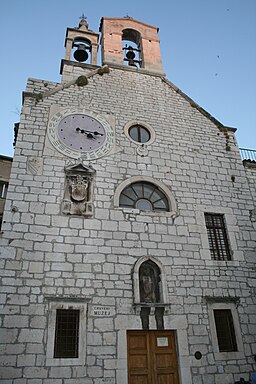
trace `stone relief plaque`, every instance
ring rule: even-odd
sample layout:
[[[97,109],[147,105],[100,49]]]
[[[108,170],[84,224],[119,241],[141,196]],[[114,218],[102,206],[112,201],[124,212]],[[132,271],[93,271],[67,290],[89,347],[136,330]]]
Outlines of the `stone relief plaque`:
[[[62,202],[62,213],[68,215],[76,215],[80,216],[91,217],[93,213],[93,179],[95,172],[93,168],[89,167],[86,167],[81,163],[65,167],[65,177],[66,175],[65,183],[64,198]]]
[[[41,158],[32,157],[28,157],[27,162],[27,170],[33,175],[40,175],[42,174],[43,164],[43,159]]]

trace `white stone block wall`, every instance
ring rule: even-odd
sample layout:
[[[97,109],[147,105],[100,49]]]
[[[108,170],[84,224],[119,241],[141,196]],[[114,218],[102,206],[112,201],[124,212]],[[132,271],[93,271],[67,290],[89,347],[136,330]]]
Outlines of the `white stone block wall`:
[[[127,379],[126,329],[141,329],[141,321],[134,308],[134,295],[132,277],[134,265],[141,258],[147,256],[160,262],[165,271],[168,306],[164,318],[166,329],[175,329],[177,334],[181,384],[196,384],[231,383],[243,376],[246,380],[254,369],[255,315],[255,274],[254,265],[255,245],[254,230],[249,211],[253,205],[251,190],[233,136],[229,131],[231,151],[226,152],[226,138],[216,125],[193,105],[160,77],[112,68],[109,74],[91,77],[86,87],[71,86],[37,102],[29,96],[25,98],[7,198],[1,243],[2,290],[1,297],[1,384],[80,384],[125,383]],[[90,218],[63,216],[61,210],[64,188],[64,168],[70,160],[53,148],[46,136],[49,113],[51,105],[62,107],[81,105],[97,113],[108,114],[116,121],[116,148],[111,155],[89,162],[96,171],[94,183],[94,216]],[[86,322],[86,347],[84,364],[59,366],[47,365],[46,356],[50,303],[57,299],[73,302],[84,301],[88,307]],[[124,209],[114,207],[114,195],[119,183],[133,176],[148,177],[166,184],[171,191],[178,205],[178,215],[174,220],[166,213],[128,212]],[[237,355],[217,361],[213,346],[207,297],[230,300],[236,299],[242,347]],[[204,220],[204,212],[218,212],[227,216],[227,229],[232,239],[233,260],[229,262],[211,261]],[[144,121],[154,129],[156,138],[148,147],[148,154],[142,158],[137,152],[137,145],[128,139],[124,131],[125,124],[135,119]],[[26,92],[43,94],[46,90],[45,81],[29,79]],[[92,316],[93,305],[108,306],[111,310],[110,316],[102,317]],[[198,350],[202,352],[203,358],[198,362],[193,355]],[[56,88],[52,82],[48,84],[49,89]],[[150,317],[151,325],[155,326],[154,317]]]

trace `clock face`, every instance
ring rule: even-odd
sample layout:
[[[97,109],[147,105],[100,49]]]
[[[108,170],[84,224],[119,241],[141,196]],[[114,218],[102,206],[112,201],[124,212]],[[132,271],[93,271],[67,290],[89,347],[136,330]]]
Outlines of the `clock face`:
[[[59,111],[50,118],[48,126],[48,137],[52,145],[60,152],[72,158],[79,158],[81,157],[86,160],[93,160],[108,154],[114,143],[114,131],[108,122],[100,115],[82,108],[66,108],[66,109]]]
[[[73,114],[65,117],[61,120],[58,126],[58,135],[60,140],[67,146],[75,150],[82,152],[90,152],[102,147],[106,139],[106,133],[105,129],[101,123],[93,117],[83,114]]]

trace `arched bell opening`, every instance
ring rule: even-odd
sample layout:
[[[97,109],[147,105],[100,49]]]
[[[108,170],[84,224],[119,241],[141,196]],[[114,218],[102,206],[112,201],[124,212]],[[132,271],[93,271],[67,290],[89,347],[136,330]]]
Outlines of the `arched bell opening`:
[[[92,50],[91,43],[89,40],[79,37],[81,38],[75,38],[72,47],[72,53],[74,58],[77,62],[86,63],[84,62],[91,63],[91,52]]]
[[[141,41],[141,35],[138,31],[131,29],[125,29],[121,32],[123,32],[122,39],[122,47],[124,59],[124,64],[130,66],[137,67],[142,67],[142,62]]]

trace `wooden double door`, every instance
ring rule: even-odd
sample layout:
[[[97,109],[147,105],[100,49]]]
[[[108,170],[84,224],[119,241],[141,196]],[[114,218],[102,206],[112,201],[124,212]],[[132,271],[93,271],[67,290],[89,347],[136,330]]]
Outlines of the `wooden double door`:
[[[175,336],[173,331],[127,331],[128,361],[128,384],[179,384]]]

